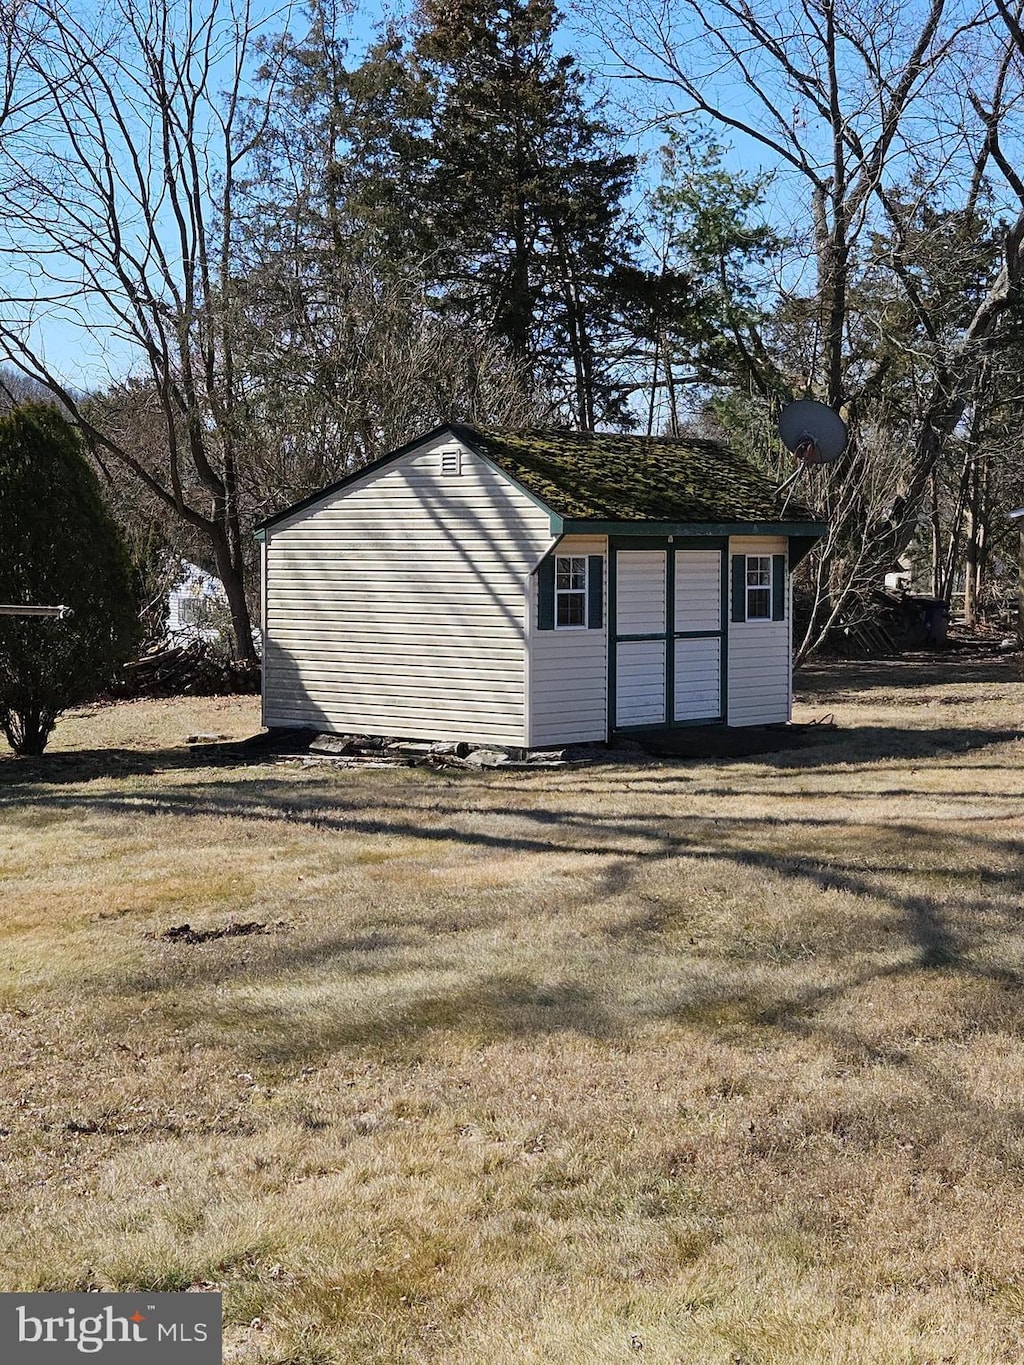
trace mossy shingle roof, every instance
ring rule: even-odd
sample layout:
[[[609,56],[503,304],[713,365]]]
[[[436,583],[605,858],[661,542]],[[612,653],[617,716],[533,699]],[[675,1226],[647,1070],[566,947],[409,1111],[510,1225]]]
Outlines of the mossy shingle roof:
[[[642,521],[685,523],[750,523],[815,521],[814,513],[791,498],[783,514],[773,481],[740,455],[715,442],[689,438],[663,438],[562,430],[510,432],[456,426],[452,429],[462,440],[490,459],[563,519],[623,522]]]
[[[813,534],[820,532],[814,513],[794,498],[778,499],[773,481],[743,457],[716,442],[690,438],[649,437],[564,430],[533,430],[514,432],[447,424],[434,430],[267,519],[256,528],[258,535],[340,490],[363,479],[371,471],[396,460],[449,432],[506,472],[564,522],[636,523],[645,522],[698,525],[779,524],[806,525]]]

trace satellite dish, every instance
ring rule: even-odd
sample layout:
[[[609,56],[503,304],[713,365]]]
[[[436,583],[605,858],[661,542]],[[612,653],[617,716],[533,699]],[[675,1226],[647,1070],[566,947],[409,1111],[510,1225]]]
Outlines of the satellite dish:
[[[780,413],[779,430],[782,441],[793,455],[805,466],[835,462],[846,448],[848,436],[845,424],[834,410],[817,401],[804,399],[792,402]]]

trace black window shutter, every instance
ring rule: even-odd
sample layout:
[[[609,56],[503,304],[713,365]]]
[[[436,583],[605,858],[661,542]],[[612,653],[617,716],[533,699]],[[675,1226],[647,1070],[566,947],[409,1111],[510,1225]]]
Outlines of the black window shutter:
[[[746,620],[746,557],[742,555],[733,555],[731,567],[732,589],[732,598],[731,621],[736,622],[742,622]]]
[[[554,630],[555,618],[555,563],[554,556],[549,555],[542,561],[537,570],[538,588],[538,628],[542,630]]]
[[[588,610],[587,619],[588,629],[601,628],[603,624],[603,556],[588,556]]]
[[[786,593],[786,555],[773,555],[772,560],[772,620],[779,621],[785,619]]]

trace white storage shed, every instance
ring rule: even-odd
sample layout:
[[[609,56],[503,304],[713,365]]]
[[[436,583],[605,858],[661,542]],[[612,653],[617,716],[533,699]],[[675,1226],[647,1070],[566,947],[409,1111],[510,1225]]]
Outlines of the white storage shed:
[[[451,425],[438,428],[265,522],[260,528],[263,601],[263,717],[265,726],[530,748],[608,740],[615,734],[695,724],[741,726],[789,721],[791,705],[790,570],[826,529],[792,501],[783,521],[772,483],[745,460],[713,442],[568,431],[496,432]]]

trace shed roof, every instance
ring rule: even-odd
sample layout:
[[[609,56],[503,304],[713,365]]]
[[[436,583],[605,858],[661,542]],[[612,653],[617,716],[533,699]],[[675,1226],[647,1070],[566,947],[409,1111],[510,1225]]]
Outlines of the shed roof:
[[[471,447],[492,460],[553,511],[565,519],[625,522],[640,521],[695,523],[762,523],[782,520],[774,482],[743,457],[716,442],[691,438],[652,437],[569,430],[532,430],[519,433],[455,426],[452,430]],[[787,522],[814,522],[813,512],[791,499],[786,509]]]
[[[447,423],[264,521],[257,529],[258,535],[427,443],[450,434],[505,472],[563,523],[598,523],[617,526],[644,523],[720,526],[784,524],[789,531],[820,535],[824,529],[806,506],[790,498],[782,511],[772,480],[744,458],[720,443],[692,438],[652,437],[556,429],[539,429],[516,432]]]

